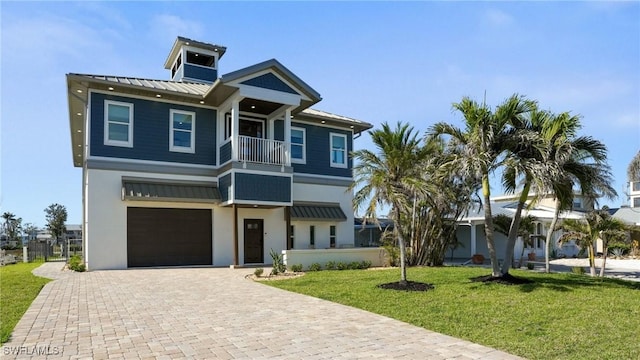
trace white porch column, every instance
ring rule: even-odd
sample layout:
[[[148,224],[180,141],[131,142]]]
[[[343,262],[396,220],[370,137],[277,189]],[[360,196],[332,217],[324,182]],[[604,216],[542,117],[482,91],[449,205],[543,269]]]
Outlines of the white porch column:
[[[240,100],[233,100],[231,110],[231,138],[232,158],[231,156],[232,161],[238,161],[239,142],[238,138],[239,132],[239,104]]]
[[[284,129],[285,155],[285,163],[286,167],[291,165],[291,155],[290,157],[291,150],[290,146],[291,138],[291,108],[288,108],[285,110]]]
[[[470,222],[470,234],[471,243],[470,245],[471,255],[472,257],[475,253],[476,255],[476,231],[477,227],[474,223]]]

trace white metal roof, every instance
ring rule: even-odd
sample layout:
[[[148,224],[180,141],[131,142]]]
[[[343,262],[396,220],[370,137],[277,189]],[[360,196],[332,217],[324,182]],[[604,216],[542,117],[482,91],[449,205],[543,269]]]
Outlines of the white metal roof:
[[[92,80],[105,81],[115,83],[113,84],[141,87],[148,89],[171,91],[184,94],[203,96],[211,86],[210,84],[191,82],[179,82],[173,81],[138,78],[117,76],[82,74],[69,74],[77,76],[84,77]]]

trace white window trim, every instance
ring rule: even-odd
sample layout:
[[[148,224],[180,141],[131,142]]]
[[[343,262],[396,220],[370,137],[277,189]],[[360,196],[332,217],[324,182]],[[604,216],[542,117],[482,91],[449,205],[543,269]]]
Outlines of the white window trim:
[[[191,153],[195,153],[195,142],[196,120],[196,116],[195,112],[186,111],[173,109],[170,109],[170,115],[169,120],[170,124],[169,129],[169,150],[172,152]],[[192,118],[192,127],[190,133],[190,147],[178,146],[174,146],[174,130],[181,131],[185,132],[185,130],[178,129],[174,129],[173,122],[174,114],[190,115]]]
[[[329,153],[330,161],[330,165],[331,167],[342,168],[347,168],[348,166],[348,146],[347,135],[338,133],[330,133],[330,149]],[[345,149],[344,150],[344,164],[336,163],[333,160],[332,154],[333,150],[333,141],[334,137],[340,137],[344,138]]]
[[[306,129],[299,127],[295,127],[291,126],[291,131],[295,130],[303,132],[302,133],[302,137],[303,141],[302,144],[295,144],[295,146],[302,146],[302,157],[301,159],[295,158],[291,155],[291,162],[293,163],[306,164]],[[294,145],[294,143],[289,139],[292,148]]]
[[[134,105],[131,103],[120,102],[111,100],[104,100],[104,145],[108,146],[133,147],[133,132],[134,120],[133,116],[134,112]],[[109,139],[109,105],[114,105],[128,107],[129,111],[128,136],[128,141],[124,141],[114,140]]]

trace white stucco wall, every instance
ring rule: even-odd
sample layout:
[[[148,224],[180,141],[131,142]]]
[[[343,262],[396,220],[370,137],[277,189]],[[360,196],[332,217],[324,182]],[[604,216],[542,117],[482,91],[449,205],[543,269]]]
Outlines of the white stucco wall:
[[[144,201],[121,201],[122,176],[139,177],[189,181],[210,181],[210,178],[190,176],[172,176],[147,173],[127,172],[104,170],[90,170],[86,171],[88,184],[87,189],[85,209],[86,215],[86,232],[85,237],[87,242],[86,257],[87,266],[89,270],[113,269],[127,269],[127,207],[183,208],[198,209],[214,209],[215,205],[211,204]],[[212,223],[215,230],[216,223],[215,215]]]
[[[352,205],[352,196],[346,187],[293,183],[293,196],[294,202],[310,202],[339,203],[342,210],[345,214],[348,220],[340,222],[318,222],[296,221],[291,224],[295,226],[295,241],[294,248],[309,248],[309,225],[316,225],[315,248],[329,248],[329,225],[336,225],[336,247],[347,246],[354,246],[354,217]]]

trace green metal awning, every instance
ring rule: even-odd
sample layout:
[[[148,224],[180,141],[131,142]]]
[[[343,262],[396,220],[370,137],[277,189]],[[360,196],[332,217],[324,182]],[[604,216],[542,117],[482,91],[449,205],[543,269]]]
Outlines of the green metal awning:
[[[184,183],[168,182],[148,180],[139,180],[123,179],[122,184],[122,200],[184,202],[192,202],[215,203],[219,202],[221,198],[217,186],[213,184],[197,183]]]
[[[295,205],[291,207],[291,220],[300,221],[345,221],[348,219],[338,204],[334,205]]]

